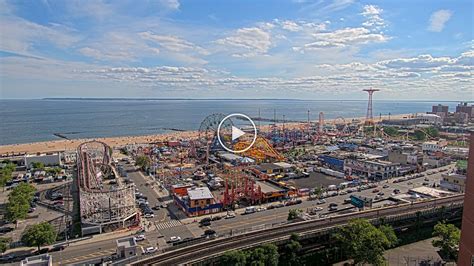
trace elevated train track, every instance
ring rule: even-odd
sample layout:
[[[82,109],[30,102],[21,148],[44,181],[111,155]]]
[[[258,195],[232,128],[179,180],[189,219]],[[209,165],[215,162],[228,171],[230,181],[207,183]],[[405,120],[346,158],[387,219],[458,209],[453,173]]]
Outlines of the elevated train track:
[[[380,218],[397,217],[411,215],[415,216],[418,211],[436,211],[442,209],[459,208],[463,203],[463,195],[424,201],[412,204],[403,204],[379,209],[375,209],[333,217],[287,224],[279,227],[237,235],[226,238],[203,242],[169,251],[162,254],[147,258],[131,263],[133,265],[168,265],[191,264],[210,258],[218,256],[228,250],[248,248],[271,242],[285,241],[293,233],[297,233],[302,235],[313,234],[319,231],[325,231],[347,223],[350,220],[356,218],[363,218],[371,220],[375,220]]]

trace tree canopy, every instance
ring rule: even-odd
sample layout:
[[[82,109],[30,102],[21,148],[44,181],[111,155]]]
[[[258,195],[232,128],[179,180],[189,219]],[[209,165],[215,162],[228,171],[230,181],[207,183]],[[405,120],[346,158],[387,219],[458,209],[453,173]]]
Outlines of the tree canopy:
[[[288,221],[290,221],[296,219],[301,212],[301,210],[299,209],[290,209],[288,213]]]
[[[56,232],[54,228],[50,223],[46,222],[40,223],[27,228],[24,232],[20,240],[25,244],[29,246],[36,246],[40,251],[41,246],[53,244],[56,239]]]
[[[225,265],[231,265],[242,266],[247,265],[270,266],[274,266],[278,265],[279,259],[278,247],[272,244],[264,244],[253,249],[244,251],[240,250],[236,250],[228,251],[223,254],[220,259],[220,264]]]
[[[12,179],[12,174],[15,169],[15,164],[11,163],[7,163],[0,171],[0,185],[3,189],[6,186],[7,182],[11,181]]]
[[[350,221],[348,225],[341,228],[339,230],[334,236],[342,248],[343,252],[357,264],[360,263],[366,263],[376,265],[382,265],[385,261],[383,254],[386,249],[394,246],[398,241],[396,236],[391,227],[387,226],[376,227],[366,220],[362,219],[355,219]]]
[[[9,238],[0,238],[0,254],[3,254],[9,247],[9,243],[10,245],[11,239]]]
[[[43,170],[45,167],[44,163],[40,162],[32,162],[31,165],[32,168],[40,170]]]
[[[431,243],[436,247],[441,248],[442,252],[448,256],[448,258],[456,258],[460,240],[460,230],[456,226],[452,224],[448,224],[440,222],[434,226],[433,236],[438,237]]]
[[[145,170],[151,166],[151,160],[148,156],[142,155],[140,157],[139,155],[136,159],[135,165],[140,167],[143,170]]]
[[[25,183],[21,183],[16,187],[12,191],[8,196],[8,200],[6,208],[6,218],[11,221],[15,221],[26,218],[28,213],[29,208],[35,192],[35,188],[31,184]]]

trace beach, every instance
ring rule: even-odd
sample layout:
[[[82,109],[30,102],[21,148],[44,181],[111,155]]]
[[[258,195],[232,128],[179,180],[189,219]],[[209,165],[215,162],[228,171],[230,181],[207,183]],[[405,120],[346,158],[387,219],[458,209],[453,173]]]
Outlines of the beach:
[[[108,137],[102,138],[74,139],[68,140],[64,139],[51,141],[29,143],[5,145],[0,146],[0,154],[3,155],[9,154],[28,153],[28,154],[64,151],[74,151],[81,143],[94,140],[101,141],[114,148],[124,146],[130,144],[139,144],[177,140],[184,139],[190,140],[198,138],[198,131],[183,131],[181,132],[171,132],[169,133],[137,136]],[[306,124],[298,123],[285,123],[285,129],[298,128]],[[398,119],[409,116],[411,114],[402,114],[398,115],[391,115],[390,119]],[[352,119],[364,121],[366,117],[358,117],[356,118],[346,118],[346,123],[350,123]],[[388,119],[388,116],[377,116],[373,121],[378,122],[382,119]],[[266,131],[271,129],[271,125],[261,126],[261,131]],[[326,119],[324,124],[330,124],[334,122],[334,119]],[[312,124],[318,121],[311,121]],[[281,127],[281,123],[276,125]]]

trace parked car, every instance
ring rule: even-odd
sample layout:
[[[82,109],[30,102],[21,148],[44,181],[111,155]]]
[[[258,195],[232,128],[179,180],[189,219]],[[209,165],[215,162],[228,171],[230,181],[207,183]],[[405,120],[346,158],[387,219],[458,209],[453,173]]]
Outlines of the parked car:
[[[154,218],[154,214],[152,213],[145,213],[144,216],[146,218]]]
[[[208,229],[207,231],[206,229],[203,235],[209,238],[212,237],[216,237],[217,235],[216,231],[212,230],[213,229]]]
[[[169,240],[168,239],[168,243],[173,243],[181,241],[181,237],[177,236],[171,236]]]
[[[137,241],[142,241],[146,239],[145,235],[138,235],[133,238],[135,238],[135,242],[136,241],[139,242]]]
[[[229,219],[237,217],[236,216],[234,212],[227,212],[227,216],[226,214],[225,219]]]
[[[144,249],[144,254],[149,254],[154,253],[159,249],[156,247],[150,246],[152,247],[148,247]]]
[[[14,230],[14,228],[10,227],[1,227],[0,229],[0,233],[3,234],[10,232]]]
[[[67,246],[65,245],[57,245],[59,246],[55,246],[49,249],[49,252],[55,252],[64,250]]]

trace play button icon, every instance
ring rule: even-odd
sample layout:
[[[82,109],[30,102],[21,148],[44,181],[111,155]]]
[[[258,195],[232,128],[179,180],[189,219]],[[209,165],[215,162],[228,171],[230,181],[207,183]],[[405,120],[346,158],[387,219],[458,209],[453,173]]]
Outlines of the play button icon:
[[[226,150],[235,153],[242,153],[250,149],[255,142],[257,137],[257,130],[254,122],[248,116],[243,114],[235,113],[236,114],[231,114],[222,119],[219,124],[217,130],[217,134],[218,140],[221,146]],[[234,145],[239,144],[240,149],[234,149]]]
[[[242,136],[246,134],[245,132],[234,126],[232,126],[232,141],[234,141]]]

